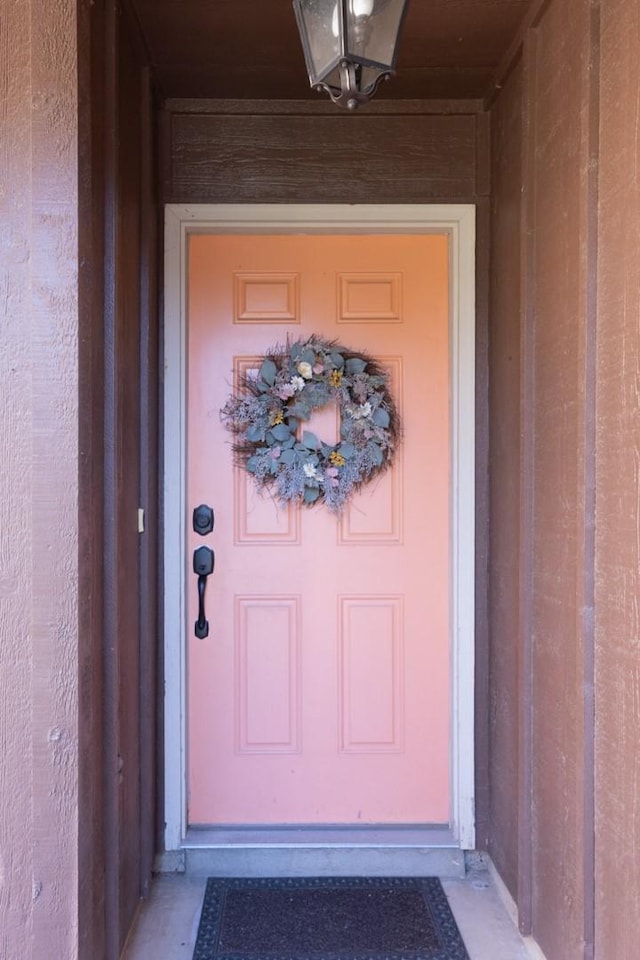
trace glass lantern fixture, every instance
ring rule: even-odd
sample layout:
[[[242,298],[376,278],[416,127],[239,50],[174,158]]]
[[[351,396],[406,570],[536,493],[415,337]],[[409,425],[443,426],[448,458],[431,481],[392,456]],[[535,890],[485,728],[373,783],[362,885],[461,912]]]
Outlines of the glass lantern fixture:
[[[310,84],[315,90],[327,92],[334,103],[353,110],[370,99],[375,93],[381,81],[389,79],[395,71],[399,38],[408,0],[292,0],[303,47]]]

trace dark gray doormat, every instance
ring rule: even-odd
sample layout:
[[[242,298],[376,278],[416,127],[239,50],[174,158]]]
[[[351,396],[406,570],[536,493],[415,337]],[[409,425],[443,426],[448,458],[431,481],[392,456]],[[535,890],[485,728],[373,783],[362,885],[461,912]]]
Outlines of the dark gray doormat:
[[[439,880],[431,878],[331,878],[271,879],[215,879],[208,880],[193,960],[470,960]]]

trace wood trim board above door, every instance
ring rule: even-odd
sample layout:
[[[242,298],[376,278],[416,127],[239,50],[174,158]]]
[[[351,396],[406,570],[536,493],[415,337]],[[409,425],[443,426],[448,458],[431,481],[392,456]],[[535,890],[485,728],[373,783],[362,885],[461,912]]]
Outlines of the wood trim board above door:
[[[447,234],[450,252],[451,458],[451,541],[452,545],[451,656],[451,798],[448,843],[457,850],[472,849],[475,843],[474,812],[474,635],[475,421],[475,207],[471,205],[167,205],[165,222],[164,473],[165,776],[165,850],[178,851],[197,845],[187,837],[186,751],[186,630],[184,556],[187,518],[185,460],[186,436],[186,258],[188,236],[194,233],[231,234]],[[372,846],[380,847],[380,836]]]

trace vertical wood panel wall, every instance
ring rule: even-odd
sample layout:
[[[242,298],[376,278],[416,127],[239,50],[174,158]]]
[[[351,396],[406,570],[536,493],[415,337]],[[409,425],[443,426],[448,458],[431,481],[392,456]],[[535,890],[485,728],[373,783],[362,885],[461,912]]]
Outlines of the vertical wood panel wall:
[[[637,788],[640,763],[640,450],[640,151],[638,136],[640,117],[640,4],[637,0],[602,0],[600,136],[600,215],[598,291],[596,574],[596,845],[596,959],[632,960],[638,955],[640,884],[640,799]]]
[[[492,714],[490,754],[492,758],[490,851],[519,905],[522,928],[535,937],[548,958],[587,960],[593,948],[593,850],[586,839],[593,830],[593,720],[588,690],[593,680],[589,587],[594,560],[589,534],[593,524],[593,439],[588,430],[593,416],[594,379],[591,354],[594,319],[589,277],[596,265],[590,239],[590,215],[598,199],[590,173],[593,128],[591,55],[598,38],[587,1],[551,0],[525,35],[520,59],[493,108],[493,198],[491,412],[492,539],[490,608]],[[521,416],[517,424],[511,406],[516,404]],[[507,728],[515,720],[517,733]]]
[[[79,343],[77,173],[77,40],[74,29],[75,3],[67,0],[54,4],[35,0],[3,5],[0,68],[0,386],[0,704],[0,957],[70,957],[77,956],[79,891],[77,885],[79,814],[78,809],[79,657],[78,594],[78,417]]]
[[[517,641],[519,630],[519,553],[521,438],[520,368],[521,362],[520,302],[521,288],[520,242],[522,182],[522,110],[523,80],[521,63],[516,66],[494,110],[492,130],[493,186],[491,201],[491,295],[489,329],[490,507],[490,538],[489,588],[490,686],[489,709],[490,750],[489,850],[497,870],[515,897],[518,887],[518,838],[520,658]]]
[[[151,84],[133,25],[118,0],[95,0],[78,8],[79,143],[78,152],[79,337],[78,420],[73,433],[79,437],[78,464],[78,642],[79,723],[78,730],[78,868],[67,879],[66,897],[72,909],[79,888],[76,915],[68,928],[77,931],[78,943],[68,954],[49,946],[43,952],[89,960],[117,960],[140,899],[149,889],[155,843],[156,710],[155,687],[157,651],[158,398],[157,209]],[[137,533],[137,506],[146,508],[145,535]]]
[[[493,104],[493,248],[491,300],[491,693],[491,816],[489,848],[519,907],[523,929],[533,933],[549,960],[632,960],[637,956],[640,873],[635,855],[639,799],[635,788],[640,732],[638,649],[639,528],[638,485],[639,418],[640,194],[637,175],[640,9],[636,0],[552,0],[540,4],[515,66]],[[518,403],[522,419],[519,436],[511,410]],[[517,661],[519,677],[517,699],[510,692]],[[507,564],[519,564],[520,592]],[[520,369],[506,362],[520,346]],[[518,718],[517,737],[504,726]],[[514,522],[519,497],[521,524]]]
[[[588,121],[589,4],[555,0],[548,7],[524,50],[531,63],[527,92],[529,119],[525,181],[525,231],[532,236],[525,262],[525,324],[533,327],[533,349],[523,360],[533,370],[533,525],[531,533],[531,578],[525,589],[531,592],[530,630],[532,685],[531,918],[536,937],[547,956],[576,960],[584,956],[586,885],[592,883],[593,862],[585,858],[584,827],[586,779],[585,752],[594,730],[584,728],[584,669],[590,637],[585,629],[583,579],[592,558],[585,555],[585,527],[592,522],[585,509],[585,426],[588,391],[586,357],[588,331],[587,292]]]
[[[103,530],[105,787],[106,858],[106,958],[115,960],[121,952],[142,896],[148,893],[155,842],[155,749],[156,661],[159,649],[157,623],[158,358],[157,273],[155,238],[156,198],[152,91],[144,49],[124,2],[106,0],[106,87],[103,108],[104,136],[104,354],[104,526]],[[144,532],[139,532],[138,510],[144,509]]]

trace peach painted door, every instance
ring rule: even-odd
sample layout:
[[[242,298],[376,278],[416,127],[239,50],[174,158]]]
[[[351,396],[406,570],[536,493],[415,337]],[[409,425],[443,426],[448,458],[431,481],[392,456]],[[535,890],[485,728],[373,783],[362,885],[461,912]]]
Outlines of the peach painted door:
[[[450,809],[450,421],[449,400],[448,245],[446,236],[232,236],[192,235],[189,247],[188,298],[188,506],[209,503],[215,510],[215,529],[205,540],[190,533],[187,552],[188,614],[188,813],[190,825],[249,824],[384,824],[447,823]],[[360,491],[339,519],[323,507],[282,506],[257,494],[250,477],[233,465],[230,438],[218,415],[240,370],[256,368],[269,347],[314,334],[366,351],[386,364],[403,421],[403,443],[392,470]],[[204,641],[193,636],[197,587],[191,568],[193,550],[205,542],[215,549],[215,570],[206,590],[211,633]],[[337,410],[326,407],[310,427],[328,443],[337,440]]]

